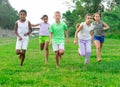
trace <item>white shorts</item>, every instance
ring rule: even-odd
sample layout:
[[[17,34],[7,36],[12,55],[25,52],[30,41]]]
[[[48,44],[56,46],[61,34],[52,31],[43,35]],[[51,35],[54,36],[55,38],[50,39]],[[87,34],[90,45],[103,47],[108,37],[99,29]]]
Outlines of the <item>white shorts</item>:
[[[64,43],[60,44],[53,44],[52,43],[53,51],[57,51],[61,49],[64,50]]]
[[[22,37],[22,40],[19,40],[17,37],[16,46],[16,50],[19,49],[17,50],[24,49],[22,50],[27,50],[29,39],[29,37],[27,35],[26,37]]]

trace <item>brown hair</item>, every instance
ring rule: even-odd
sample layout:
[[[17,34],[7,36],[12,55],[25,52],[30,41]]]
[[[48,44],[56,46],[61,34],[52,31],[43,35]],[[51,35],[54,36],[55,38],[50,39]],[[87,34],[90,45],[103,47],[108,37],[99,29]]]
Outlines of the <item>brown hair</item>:
[[[94,12],[93,19],[94,21],[95,19],[94,18],[97,13],[100,17],[101,19],[101,13],[100,12],[96,12],[95,14]]]
[[[85,19],[87,16],[93,16],[89,13],[85,15]]]

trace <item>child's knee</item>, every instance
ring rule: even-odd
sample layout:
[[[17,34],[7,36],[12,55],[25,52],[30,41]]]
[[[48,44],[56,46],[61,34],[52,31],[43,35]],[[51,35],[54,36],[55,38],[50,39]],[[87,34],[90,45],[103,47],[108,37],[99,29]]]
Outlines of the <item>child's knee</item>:
[[[19,55],[20,53],[20,51],[16,50],[16,55]]]
[[[64,54],[64,50],[59,50],[59,54],[62,55]]]

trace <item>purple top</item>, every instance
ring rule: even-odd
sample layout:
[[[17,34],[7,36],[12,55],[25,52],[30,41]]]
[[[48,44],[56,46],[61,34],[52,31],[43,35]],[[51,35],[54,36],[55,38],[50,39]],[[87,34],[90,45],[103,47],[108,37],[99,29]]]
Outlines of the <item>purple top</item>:
[[[41,22],[40,25],[39,35],[42,36],[49,36],[50,32],[49,34],[49,30],[50,24],[48,23]]]

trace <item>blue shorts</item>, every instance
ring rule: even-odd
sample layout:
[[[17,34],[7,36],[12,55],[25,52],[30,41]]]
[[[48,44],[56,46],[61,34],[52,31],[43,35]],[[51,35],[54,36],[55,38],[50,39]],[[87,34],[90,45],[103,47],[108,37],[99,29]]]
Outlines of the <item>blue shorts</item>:
[[[101,42],[99,43],[104,43],[104,36],[94,36],[94,41],[97,40]]]

